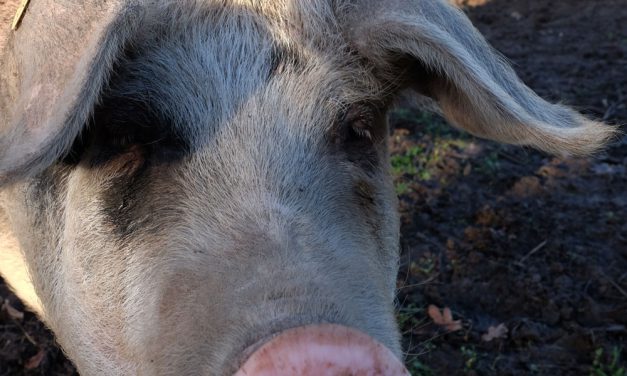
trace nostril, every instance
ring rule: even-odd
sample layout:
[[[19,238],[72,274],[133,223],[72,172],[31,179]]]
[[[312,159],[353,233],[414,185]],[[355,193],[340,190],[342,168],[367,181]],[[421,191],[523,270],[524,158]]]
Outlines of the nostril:
[[[255,352],[234,376],[292,376],[296,375],[307,376],[402,376],[410,374],[397,357],[388,349],[384,346],[365,334],[353,329],[337,325],[326,324],[303,327],[287,330],[271,340]]]

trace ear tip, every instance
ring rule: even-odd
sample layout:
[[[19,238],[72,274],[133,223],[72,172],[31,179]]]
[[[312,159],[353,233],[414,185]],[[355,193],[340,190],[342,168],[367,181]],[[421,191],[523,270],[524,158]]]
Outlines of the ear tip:
[[[590,141],[595,147],[592,153],[599,151],[606,147],[610,144],[619,140],[624,134],[620,129],[618,125],[610,125],[600,122],[589,120],[586,126],[586,130],[590,133]]]
[[[583,155],[587,154],[589,155],[600,151],[609,144],[619,139],[619,137],[623,134],[617,125],[611,125],[598,121],[592,120],[580,115],[582,122],[580,127],[581,129],[581,136],[584,141],[586,141],[589,146],[589,150]]]
[[[584,157],[593,156],[603,150],[609,144],[617,140],[623,133],[618,126],[610,125],[597,121],[589,119],[581,115],[577,115],[576,126],[567,128],[557,127],[549,127],[547,133],[536,135],[536,139],[539,143],[531,143],[535,146],[545,151],[558,155],[568,157]]]

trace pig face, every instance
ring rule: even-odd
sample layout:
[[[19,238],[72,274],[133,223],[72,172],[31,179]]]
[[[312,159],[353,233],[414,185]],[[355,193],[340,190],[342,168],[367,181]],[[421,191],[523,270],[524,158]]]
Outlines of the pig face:
[[[548,151],[583,154],[594,149],[612,134],[612,129],[583,118],[565,107],[550,105],[534,95],[492,51],[459,11],[442,1],[397,0],[388,2],[308,0],[238,1],[88,2],[87,6],[43,0],[26,14],[20,30],[9,37],[2,61],[0,157],[0,223],[6,223],[2,239],[17,239],[13,257],[30,271],[31,303],[57,335],[59,341],[83,374],[234,374],[247,357],[277,333],[318,324],[330,325],[280,338],[337,336],[335,328],[350,328],[345,337],[365,336],[399,358],[401,354],[393,304],[398,260],[398,219],[395,196],[388,170],[386,110],[400,90],[410,87],[437,100],[449,121],[478,135],[513,143],[532,145]],[[29,38],[29,30],[43,30],[51,13],[55,16],[49,39]],[[70,37],[81,42],[71,48],[62,43]],[[277,348],[299,347],[287,338]],[[6,267],[1,272],[12,282]]]
[[[30,244],[23,249],[29,260],[45,316],[69,355],[88,347],[95,351],[88,358],[75,359],[80,370],[92,375],[108,369],[130,374],[139,370],[152,375],[171,368],[182,374],[227,374],[234,371],[245,349],[265,337],[288,328],[317,323],[331,323],[354,327],[378,340],[400,356],[399,336],[394,317],[394,292],[398,258],[398,220],[396,200],[387,167],[385,107],[389,100],[367,67],[356,60],[331,24],[325,30],[323,43],[290,33],[284,41],[263,17],[239,6],[208,6],[204,9],[164,7],[145,15],[141,26],[112,70],[100,101],[70,149],[42,172],[12,185],[4,195],[13,222],[25,227]]]

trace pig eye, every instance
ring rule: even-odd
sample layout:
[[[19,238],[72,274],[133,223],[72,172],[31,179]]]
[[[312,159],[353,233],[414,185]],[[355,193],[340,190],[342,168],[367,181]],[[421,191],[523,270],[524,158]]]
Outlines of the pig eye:
[[[336,147],[338,147],[338,151],[346,157],[348,161],[368,172],[374,171],[379,165],[379,147],[385,140],[385,134],[387,131],[385,120],[385,113],[381,107],[368,103],[359,103],[348,106],[347,111],[340,116],[339,126],[334,130],[334,138]]]
[[[373,105],[360,103],[351,105],[341,117],[339,133],[340,132],[343,143],[356,144],[372,144],[378,141],[381,132],[379,123],[380,115],[379,109]]]

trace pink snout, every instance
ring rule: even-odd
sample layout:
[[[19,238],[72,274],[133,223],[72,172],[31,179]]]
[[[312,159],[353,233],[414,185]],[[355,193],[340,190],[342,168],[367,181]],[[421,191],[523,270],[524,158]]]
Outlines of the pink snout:
[[[353,329],[337,325],[320,325],[303,327],[287,330],[260,347],[242,366],[235,376],[400,376],[410,375],[402,363],[390,350],[367,335]]]

